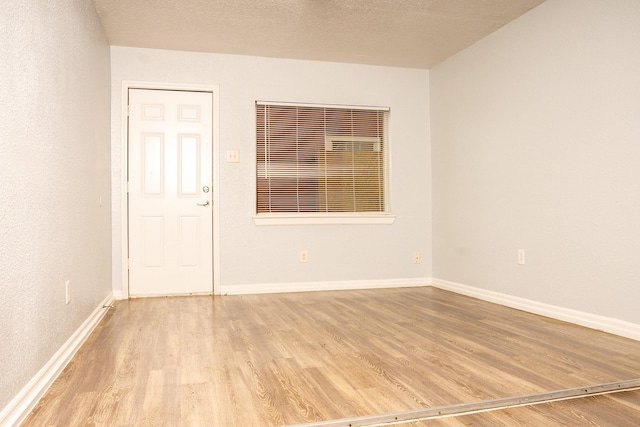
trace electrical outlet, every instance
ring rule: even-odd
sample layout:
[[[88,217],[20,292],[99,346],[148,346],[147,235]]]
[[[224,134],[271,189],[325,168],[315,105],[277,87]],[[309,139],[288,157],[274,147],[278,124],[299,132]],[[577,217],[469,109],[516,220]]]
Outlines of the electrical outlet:
[[[67,280],[65,284],[65,304],[69,305],[71,298],[71,281],[69,280]]]
[[[420,252],[415,251],[414,253],[413,251],[413,263],[415,264],[419,264],[421,260],[420,257]]]
[[[307,263],[308,261],[308,251],[306,250],[302,250],[300,253],[300,262],[303,263]]]
[[[525,250],[523,249],[519,249],[518,252],[518,264],[523,265],[525,264]]]

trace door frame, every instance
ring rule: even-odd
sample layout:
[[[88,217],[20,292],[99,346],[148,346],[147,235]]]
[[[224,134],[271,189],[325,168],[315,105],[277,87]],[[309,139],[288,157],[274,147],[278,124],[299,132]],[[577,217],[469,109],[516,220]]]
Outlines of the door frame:
[[[130,298],[129,289],[129,220],[128,185],[129,167],[128,96],[128,89],[168,90],[176,90],[212,93],[212,127],[212,165],[213,231],[212,241],[213,247],[213,258],[212,263],[213,273],[212,294],[220,294],[220,232],[219,209],[219,109],[219,85],[204,85],[131,81],[122,81],[121,106],[122,133],[121,156],[121,214],[122,234],[121,238],[122,270],[122,298],[126,299]]]

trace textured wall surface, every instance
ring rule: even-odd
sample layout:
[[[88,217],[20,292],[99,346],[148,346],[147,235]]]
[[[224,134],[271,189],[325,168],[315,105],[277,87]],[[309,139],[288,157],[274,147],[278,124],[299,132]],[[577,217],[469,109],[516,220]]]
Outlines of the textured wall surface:
[[[433,182],[434,277],[545,303],[640,324],[640,184],[640,49],[640,2],[633,0],[549,0],[514,22],[431,70]],[[526,265],[517,265],[517,249],[526,250]]]
[[[4,1],[0,2],[0,291],[0,408],[4,407],[43,366],[111,291],[110,251],[109,49],[92,2],[88,0],[33,2]],[[71,304],[65,306],[65,283],[69,279],[72,283]]]
[[[220,200],[221,286],[279,283],[412,278],[429,276],[431,271],[430,214],[430,167],[428,89],[428,71],[422,70],[303,61],[118,47],[111,48],[112,72],[112,112],[114,284],[114,290],[121,290],[121,209],[122,129],[121,100],[123,80],[218,85],[220,90],[220,153],[233,149],[239,150],[241,162],[236,164],[219,161],[215,166],[220,168]],[[255,100],[382,106],[390,106],[391,186],[391,207],[397,218],[393,225],[370,225],[256,226],[252,219],[255,209]],[[309,250],[309,263],[298,262],[301,249]],[[422,264],[412,264],[412,251],[422,252]]]

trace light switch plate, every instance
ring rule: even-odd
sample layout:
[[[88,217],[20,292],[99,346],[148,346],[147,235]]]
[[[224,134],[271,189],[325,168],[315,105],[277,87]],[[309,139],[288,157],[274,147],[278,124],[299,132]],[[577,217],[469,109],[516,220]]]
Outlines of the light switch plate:
[[[226,153],[226,162],[229,163],[238,163],[240,162],[239,155],[239,151],[237,150],[227,150]]]

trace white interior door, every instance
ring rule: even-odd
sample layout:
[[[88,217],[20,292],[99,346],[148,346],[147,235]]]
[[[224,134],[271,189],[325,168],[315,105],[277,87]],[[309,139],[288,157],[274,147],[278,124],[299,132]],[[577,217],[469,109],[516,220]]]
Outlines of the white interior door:
[[[212,169],[213,93],[207,92],[137,89],[129,89],[129,127],[128,134],[129,190],[129,295],[134,296],[168,295],[213,292],[213,215],[212,210],[213,196]]]

